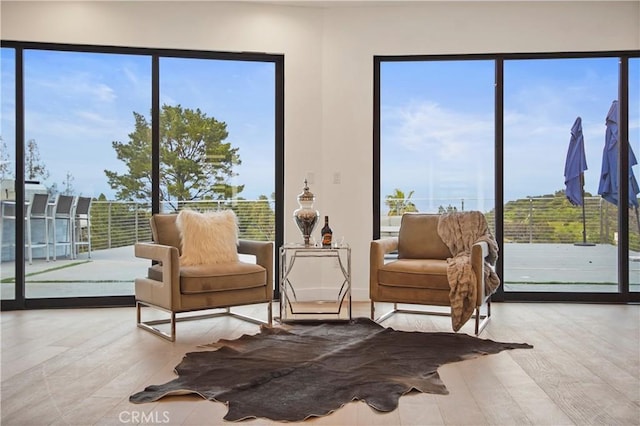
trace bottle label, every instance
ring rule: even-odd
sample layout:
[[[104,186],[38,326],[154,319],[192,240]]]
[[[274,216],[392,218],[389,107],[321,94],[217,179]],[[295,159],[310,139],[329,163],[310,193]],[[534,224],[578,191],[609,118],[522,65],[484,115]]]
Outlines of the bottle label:
[[[332,242],[332,234],[330,233],[324,233],[322,237],[322,245],[325,246],[330,246]]]

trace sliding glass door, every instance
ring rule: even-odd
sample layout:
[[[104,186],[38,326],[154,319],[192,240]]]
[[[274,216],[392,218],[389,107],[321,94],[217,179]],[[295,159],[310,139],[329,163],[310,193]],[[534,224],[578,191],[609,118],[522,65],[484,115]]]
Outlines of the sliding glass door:
[[[497,266],[503,285],[496,297],[511,300],[553,300],[626,301],[640,290],[640,233],[637,177],[640,170],[636,162],[640,149],[640,60],[635,52],[611,52],[607,53],[414,56],[381,56],[374,59],[374,237],[397,235],[401,214],[414,211],[434,213],[477,209],[485,214],[499,241],[500,257]],[[620,162],[628,162],[630,168],[619,174]],[[617,196],[627,187],[629,195],[628,201]],[[616,140],[628,133],[628,140]]]
[[[599,194],[606,129],[607,115],[618,95],[618,58],[594,58],[509,60],[504,62],[504,271],[504,291],[565,292],[618,292],[618,254],[616,240],[618,225],[618,206]],[[574,139],[581,138],[580,156],[584,155],[586,167],[578,165],[577,154],[567,155],[579,141],[572,141],[572,131]],[[579,179],[566,182],[575,172]]]
[[[151,61],[148,56],[85,52],[68,52],[28,49],[24,53],[25,182],[25,201],[33,203],[35,194],[48,195],[46,218],[40,220],[28,206],[26,244],[26,298],[36,298],[133,295],[133,279],[145,264],[132,259],[132,244],[148,235],[140,235],[135,216],[136,205],[119,197],[109,184],[108,172],[123,167],[112,144],[125,140],[134,129],[134,113],[151,109]],[[89,213],[79,221],[72,217],[79,196],[91,198]],[[82,233],[91,244],[76,245]],[[63,205],[66,200],[71,200],[71,204]]]
[[[630,58],[628,62],[629,73],[628,83],[629,105],[628,136],[630,148],[634,154],[635,159],[640,163],[640,58]],[[629,234],[628,238],[629,242],[629,283],[630,291],[640,293],[640,206],[634,206],[629,212]],[[632,165],[633,175],[629,178],[635,178],[636,182],[640,182],[640,165]],[[630,162],[633,162],[630,157]]]
[[[132,249],[135,242],[152,240],[148,217],[156,211],[175,211],[185,207],[204,209],[233,208],[240,219],[240,237],[277,242],[276,224],[282,220],[276,208],[280,192],[275,183],[282,176],[283,116],[283,65],[282,56],[126,48],[110,48],[13,42],[2,42],[2,134],[0,158],[2,183],[2,298],[4,307],[32,307],[131,304],[134,278],[145,273],[149,262],[135,257]],[[157,122],[153,111],[159,111]]]
[[[16,247],[15,232],[17,216],[15,199],[16,153],[16,128],[15,81],[16,77],[15,73],[16,57],[14,49],[2,48],[0,52],[0,94],[2,101],[0,108],[0,239],[0,256],[2,260],[0,264],[0,300],[14,300],[16,296],[15,277],[15,271],[14,264],[8,259],[15,259]]]
[[[494,208],[494,139],[493,134],[494,112],[494,67],[492,61],[388,61],[380,64],[380,91],[381,103],[380,120],[381,132],[380,155],[380,235],[397,235],[401,217],[404,212],[433,212],[477,210],[490,214]]]
[[[271,241],[275,238],[275,160],[275,64],[271,62],[182,58],[161,58],[159,67],[160,81],[160,181],[161,212],[174,212],[184,207],[202,210],[233,209],[238,217],[241,238]]]

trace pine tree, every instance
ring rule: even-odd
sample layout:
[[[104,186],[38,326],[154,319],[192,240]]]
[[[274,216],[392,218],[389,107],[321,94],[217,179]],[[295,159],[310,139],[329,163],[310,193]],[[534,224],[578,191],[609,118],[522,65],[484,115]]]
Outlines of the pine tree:
[[[206,115],[198,109],[184,109],[179,105],[175,106],[163,105],[160,116],[160,201],[224,200],[235,197],[244,189],[244,185],[234,186],[229,184],[230,178],[234,176],[233,167],[241,163],[238,154],[239,148],[232,148],[231,144],[224,142],[228,135],[226,124]],[[118,159],[124,162],[128,170],[122,174],[108,170],[104,170],[111,188],[117,191],[116,196],[119,200],[138,201],[147,201],[151,199],[151,125],[142,114],[134,112],[135,128],[129,135],[129,141],[125,143],[116,140],[112,144]]]

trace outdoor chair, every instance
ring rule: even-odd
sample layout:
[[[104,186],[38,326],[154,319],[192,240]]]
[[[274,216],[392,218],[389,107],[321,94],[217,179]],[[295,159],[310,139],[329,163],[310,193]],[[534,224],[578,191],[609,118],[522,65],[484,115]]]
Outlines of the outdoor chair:
[[[381,323],[395,313],[412,313],[451,316],[448,312],[434,310],[408,309],[399,309],[398,304],[423,305],[451,307],[450,293],[451,289],[447,274],[448,259],[454,256],[438,234],[439,214],[408,213],[403,215],[397,237],[387,237],[371,241],[370,249],[370,283],[371,319]],[[475,323],[475,334],[478,335],[486,325],[490,316],[490,294],[485,294],[485,259],[489,251],[487,242],[478,242],[471,247],[471,266],[475,274],[476,298],[473,302]],[[375,305],[382,302],[393,303],[393,310],[375,319]],[[481,308],[486,304],[486,314],[481,314]]]
[[[58,246],[65,247],[65,256],[68,248],[68,254],[69,258],[73,259],[73,212],[75,197],[68,195],[58,195],[54,204],[50,206],[51,210],[50,214],[48,218],[51,223],[52,234],[53,258],[54,262],[57,258]]]
[[[27,232],[25,244],[28,251],[29,261],[31,265],[33,261],[33,250],[36,248],[43,248],[45,252],[46,261],[49,261],[49,241],[48,218],[47,213],[49,196],[45,193],[34,193],[32,199],[26,208],[25,220],[26,234]],[[42,227],[37,228],[34,226],[41,221]]]
[[[135,278],[135,290],[137,326],[171,341],[176,341],[176,322],[225,315],[229,315],[258,324],[272,325],[273,269],[273,242],[251,241],[229,237],[224,243],[227,247],[231,245],[235,255],[227,259],[196,262],[187,262],[188,256],[203,256],[205,246],[213,244],[213,250],[217,250],[223,245],[219,240],[221,232],[207,225],[201,226],[195,236],[180,231],[179,214],[154,214],[150,219],[153,243],[135,243],[135,256],[156,261],[148,269],[146,277]],[[231,311],[231,307],[267,303],[267,320],[260,320]],[[169,313],[170,319],[142,321],[142,307],[150,307]],[[202,315],[177,317],[178,314],[215,308],[218,312]],[[255,263],[240,260],[239,254],[255,256]],[[168,323],[170,328],[168,333],[154,326]],[[230,210],[235,226],[235,215]],[[180,214],[185,215],[188,211],[183,210]],[[196,242],[198,247],[192,247]]]
[[[73,254],[74,258],[77,258],[79,247],[86,247],[87,249],[88,258],[91,258],[91,252],[92,248],[91,243],[91,221],[90,212],[92,200],[90,197],[83,197],[79,196],[75,205],[73,215]]]

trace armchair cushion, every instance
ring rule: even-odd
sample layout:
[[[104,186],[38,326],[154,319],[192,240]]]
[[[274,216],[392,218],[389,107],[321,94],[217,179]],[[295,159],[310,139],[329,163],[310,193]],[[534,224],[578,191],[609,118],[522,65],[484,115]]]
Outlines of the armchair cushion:
[[[238,242],[238,230],[236,214],[231,210],[202,213],[186,209],[177,214],[176,223],[181,239],[180,266],[211,265],[232,262],[238,262],[237,246]]]
[[[450,287],[447,277],[447,270],[448,264],[446,260],[432,259],[401,259],[390,262],[379,268],[378,273],[378,285],[383,286],[394,287],[398,289],[407,287],[412,288],[443,290],[449,291]]]
[[[405,213],[402,217],[398,238],[398,259],[440,259],[445,260],[452,257],[450,250],[438,235],[437,229],[440,215],[435,214],[409,213]]]
[[[193,294],[264,287],[266,280],[266,269],[256,264],[240,262],[232,262],[230,263],[225,263],[205,265],[185,266],[181,266],[179,273],[180,277],[180,294]],[[162,266],[157,264],[150,267],[148,273],[148,278],[158,281],[162,281]]]
[[[179,254],[181,253],[181,240],[179,231],[176,225],[177,214],[154,214],[150,221],[153,241],[157,244],[174,247],[178,248]]]

